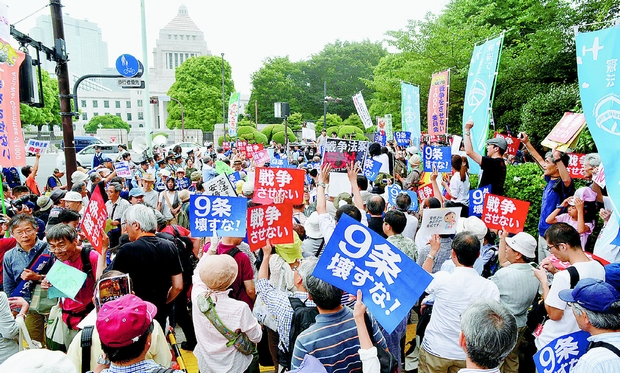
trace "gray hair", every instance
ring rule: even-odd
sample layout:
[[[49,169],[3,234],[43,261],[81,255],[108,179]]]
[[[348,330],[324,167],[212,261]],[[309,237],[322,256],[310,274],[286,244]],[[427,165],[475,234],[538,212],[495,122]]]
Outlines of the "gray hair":
[[[71,191],[77,192],[81,192],[83,187],[85,187],[85,183],[83,182],[79,182],[72,185]]]
[[[108,185],[112,187],[113,187],[116,192],[121,192],[123,188],[121,184],[117,182],[112,182]]]
[[[26,214],[19,214],[15,216],[9,221],[8,229],[10,233],[12,233],[14,228],[18,225],[19,225],[25,222],[30,223],[35,230],[38,230],[38,225],[36,221],[33,216]]]
[[[123,219],[126,224],[138,223],[142,231],[150,233],[155,233],[157,229],[157,221],[154,213],[152,209],[144,205],[136,204],[138,205],[133,205],[128,208],[127,209],[124,214]]]
[[[498,367],[500,364],[515,346],[517,341],[518,333],[515,317],[503,306],[499,302],[489,299],[482,299],[472,302],[468,307],[461,315],[461,329],[466,341],[466,353],[471,361],[482,368],[490,369]]]
[[[584,156],[583,161],[584,165],[586,163],[590,165],[592,167],[599,167],[601,163],[601,159],[598,153],[591,153]]]
[[[572,308],[576,316],[580,316],[584,313],[586,314],[589,320],[590,324],[594,327],[598,329],[609,330],[620,330],[620,313],[616,312],[605,313],[601,313],[589,310],[576,303],[568,303]],[[611,308],[616,310],[616,311],[620,310],[620,301],[612,303]]]
[[[90,180],[91,182],[95,182],[99,179],[101,178],[99,174],[95,172],[95,173],[90,174]]]
[[[46,237],[47,241],[59,241],[65,239],[71,242],[77,239],[78,235],[76,231],[72,226],[65,224],[56,224],[46,229]]]
[[[308,258],[304,258],[298,268],[297,271],[302,280],[302,283],[305,289],[306,288],[306,284],[308,276],[311,276],[318,261],[318,258],[314,257],[310,257]]]

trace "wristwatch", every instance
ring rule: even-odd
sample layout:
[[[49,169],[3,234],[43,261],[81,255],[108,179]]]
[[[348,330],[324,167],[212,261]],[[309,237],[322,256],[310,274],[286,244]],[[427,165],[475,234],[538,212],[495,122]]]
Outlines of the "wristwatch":
[[[323,182],[322,182],[318,184],[317,183],[317,187],[321,187],[326,188],[326,186],[327,184]]]
[[[468,136],[472,133],[469,131],[468,131],[464,132],[465,137],[466,136]]]

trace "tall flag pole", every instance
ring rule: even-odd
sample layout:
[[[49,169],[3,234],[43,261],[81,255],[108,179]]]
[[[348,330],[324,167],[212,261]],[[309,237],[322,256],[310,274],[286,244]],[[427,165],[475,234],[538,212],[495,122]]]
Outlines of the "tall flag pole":
[[[471,131],[471,135],[473,150],[480,154],[484,155],[485,146],[489,125],[489,118],[490,108],[492,104],[492,96],[499,63],[499,59],[504,35],[503,33],[498,37],[487,41],[483,44],[474,46],[468,77],[464,103],[462,124],[464,133],[465,122],[473,120],[475,124]],[[481,171],[478,164],[470,160],[469,164],[470,168],[470,172],[477,174]]]
[[[405,82],[401,82],[401,125],[403,131],[411,132],[411,136],[412,144],[418,148],[420,144],[421,130],[419,91],[419,87],[413,85]]]
[[[429,92],[427,116],[428,124],[428,135],[442,135],[446,134],[448,125],[448,95],[449,89],[450,69],[434,74],[432,76]]]

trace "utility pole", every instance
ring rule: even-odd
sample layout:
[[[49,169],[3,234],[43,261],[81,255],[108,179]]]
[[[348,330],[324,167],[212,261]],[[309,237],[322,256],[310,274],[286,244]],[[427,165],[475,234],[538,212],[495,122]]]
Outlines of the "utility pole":
[[[222,100],[222,114],[223,122],[224,136],[224,140],[228,139],[227,138],[226,129],[226,116],[225,95],[225,77],[224,72],[225,74],[224,65],[224,53],[221,53],[221,70]],[[214,138],[214,142],[216,141]]]
[[[72,187],[71,176],[76,170],[76,157],[74,139],[71,104],[71,97],[69,76],[67,62],[68,60],[66,50],[61,0],[50,0],[51,16],[52,25],[56,48],[55,48],[57,67],[57,75],[59,90],[60,113],[62,120],[65,159],[67,184],[69,189]]]

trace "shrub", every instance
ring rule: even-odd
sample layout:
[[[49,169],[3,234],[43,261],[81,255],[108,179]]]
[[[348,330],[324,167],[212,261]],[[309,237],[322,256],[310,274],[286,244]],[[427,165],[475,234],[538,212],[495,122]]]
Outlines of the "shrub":
[[[284,144],[285,142],[285,137],[284,131],[280,131],[282,132],[277,132],[272,136],[271,140],[277,142],[275,143]],[[297,140],[296,136],[289,129],[288,136],[289,142],[293,142]]]
[[[508,197],[530,202],[529,208],[524,231],[538,238],[538,224],[540,217],[543,189],[544,190],[546,183],[543,177],[543,173],[537,163],[526,163],[518,165],[507,165],[507,173],[505,185],[505,195]]]

